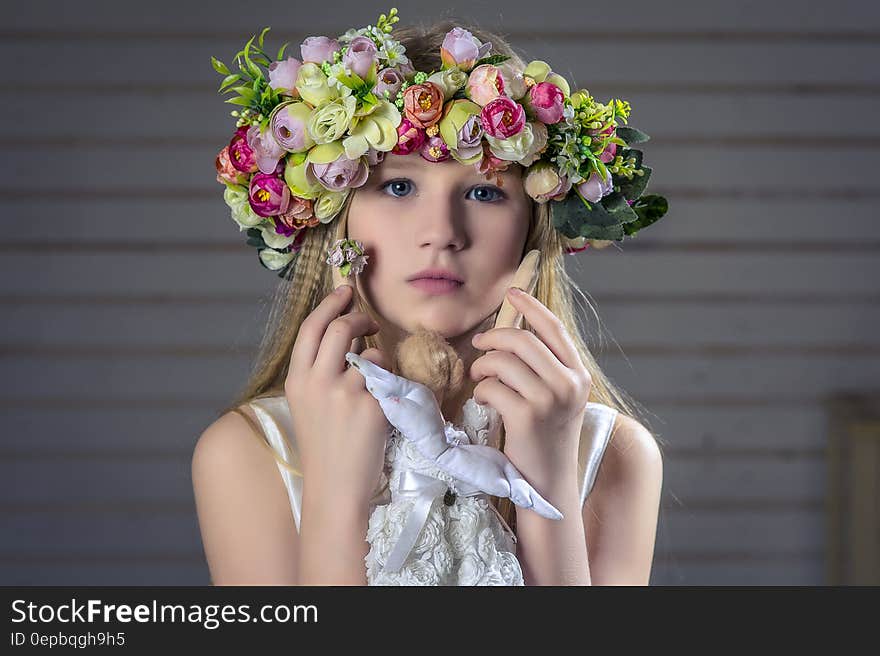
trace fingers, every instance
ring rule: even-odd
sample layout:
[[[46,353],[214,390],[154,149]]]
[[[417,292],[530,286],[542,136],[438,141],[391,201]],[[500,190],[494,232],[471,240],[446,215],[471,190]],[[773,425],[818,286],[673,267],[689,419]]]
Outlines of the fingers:
[[[489,377],[494,377],[524,397],[542,408],[552,402],[547,388],[542,381],[530,367],[519,358],[514,355],[504,351],[495,350],[481,356],[472,364],[470,374],[472,379],[478,382]]]
[[[329,323],[343,312],[350,301],[351,289],[338,288],[323,299],[302,322],[291,355],[290,370],[305,371],[313,366],[320,346],[321,340]]]
[[[523,315],[546,348],[550,350],[557,360],[568,368],[575,369],[583,365],[579,354],[570,335],[559,319],[542,303],[536,298],[526,293],[517,293],[514,289],[508,295],[512,303]],[[496,328],[483,334],[487,341],[492,341],[497,337],[505,342],[512,336],[509,328]]]
[[[532,332],[514,328],[495,328],[472,339],[472,344],[479,350],[490,352],[494,350],[503,351],[514,354],[533,370],[542,380],[551,381],[559,376],[561,364],[547,346]],[[480,356],[472,365],[476,365],[484,356]]]
[[[322,338],[314,364],[314,369],[328,375],[336,375],[345,372],[346,368],[345,353],[352,349],[354,340],[366,335],[374,334],[380,329],[370,316],[363,312],[355,311],[340,316],[330,321]]]

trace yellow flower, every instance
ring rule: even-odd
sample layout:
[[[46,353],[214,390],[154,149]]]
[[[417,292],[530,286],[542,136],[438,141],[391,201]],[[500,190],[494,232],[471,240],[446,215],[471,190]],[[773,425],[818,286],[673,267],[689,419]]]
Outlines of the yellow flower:
[[[307,125],[308,132],[316,144],[326,144],[341,138],[350,127],[358,99],[350,95],[343,98],[337,98],[315,109],[309,117]]]
[[[374,111],[358,120],[356,126],[351,129],[348,136],[342,142],[347,157],[354,160],[367,153],[370,147],[378,151],[388,152],[394,148],[398,140],[397,128],[401,121],[401,113],[394,104],[385,100],[380,100]]]
[[[342,191],[325,191],[320,194],[314,204],[314,213],[321,223],[328,223],[334,218],[341,208],[351,190],[346,189]]]
[[[338,97],[339,94],[335,87],[330,87],[326,76],[318,65],[314,63],[306,62],[300,67],[298,72],[295,86],[303,100],[315,107],[319,106],[332,100]]]
[[[293,195],[305,199],[315,199],[323,187],[308,170],[309,161],[307,157],[306,153],[298,153],[288,157],[286,166],[284,172],[284,178]]]

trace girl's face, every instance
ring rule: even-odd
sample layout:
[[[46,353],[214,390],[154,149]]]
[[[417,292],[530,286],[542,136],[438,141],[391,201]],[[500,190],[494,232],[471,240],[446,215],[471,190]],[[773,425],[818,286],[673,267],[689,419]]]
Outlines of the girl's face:
[[[416,153],[404,156],[388,153],[382,162],[372,169],[368,181],[353,194],[348,217],[348,237],[362,241],[369,259],[360,277],[364,291],[381,318],[403,331],[415,332],[418,327],[439,332],[449,340],[478,327],[501,303],[520,262],[529,228],[531,203],[523,188],[522,167],[513,163],[501,175],[503,187],[487,179],[473,167],[451,159],[441,162],[429,162]],[[464,282],[447,293],[433,293],[410,281],[414,275],[429,267],[450,270]]]

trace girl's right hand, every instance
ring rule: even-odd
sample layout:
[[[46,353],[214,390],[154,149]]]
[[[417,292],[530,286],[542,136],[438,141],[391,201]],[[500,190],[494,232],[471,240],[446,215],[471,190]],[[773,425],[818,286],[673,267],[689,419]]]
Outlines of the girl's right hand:
[[[303,479],[323,489],[338,491],[342,495],[367,503],[376,492],[384,464],[385,447],[390,426],[377,400],[367,391],[363,375],[353,368],[348,369],[345,355],[352,347],[353,339],[378,332],[379,327],[366,313],[359,311],[346,312],[352,298],[353,288],[345,283],[326,296],[303,321],[292,350],[290,364],[284,387],[303,470]],[[361,352],[361,356],[386,369],[390,368],[386,356],[380,350],[371,348]]]

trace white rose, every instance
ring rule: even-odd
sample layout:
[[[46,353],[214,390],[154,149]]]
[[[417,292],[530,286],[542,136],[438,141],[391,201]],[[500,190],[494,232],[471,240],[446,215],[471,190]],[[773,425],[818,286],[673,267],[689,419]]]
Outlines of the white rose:
[[[499,553],[499,568],[502,576],[508,584],[519,585],[523,585],[523,576],[520,563],[514,554],[507,551]]]
[[[443,522],[436,515],[431,513],[421,530],[413,549],[413,553],[422,553],[433,549],[440,541],[443,528]]]
[[[428,560],[415,560],[405,565],[401,570],[400,584],[412,586],[434,586],[439,585],[439,576],[433,564]]]
[[[459,566],[458,573],[458,580],[457,584],[460,586],[473,586],[478,584],[485,574],[485,563],[476,554],[468,553],[462,560]]]
[[[259,256],[262,262],[271,270],[280,270],[285,266],[293,259],[294,255],[293,253],[281,253],[270,248],[259,250]]]
[[[444,96],[444,100],[448,100],[461,88],[467,83],[468,74],[455,67],[451,67],[433,74],[426,79],[435,84],[443,90]]]
[[[224,192],[224,200],[231,211],[231,217],[240,225],[240,232],[247,228],[255,227],[263,221],[263,218],[256,214],[251,207],[248,198],[248,190],[244,186],[236,185],[226,185],[226,189]]]
[[[495,558],[497,551],[495,544],[495,539],[490,527],[487,526],[477,534],[477,552],[486,562],[490,562]]]
[[[296,239],[297,233],[293,233],[290,237],[277,233],[273,227],[260,226],[260,230],[264,241],[270,248],[279,249],[285,248],[291,244]]]
[[[495,138],[488,134],[483,135],[488,142],[493,155],[500,159],[516,162],[525,158],[532,148],[534,141],[534,133],[531,125],[528,121],[519,133],[508,138],[504,139]]]
[[[451,513],[449,527],[447,533],[451,546],[459,553],[466,551],[469,545],[473,543],[481,523],[481,517],[477,509],[470,503],[463,502],[458,504],[458,513],[454,517]]]

